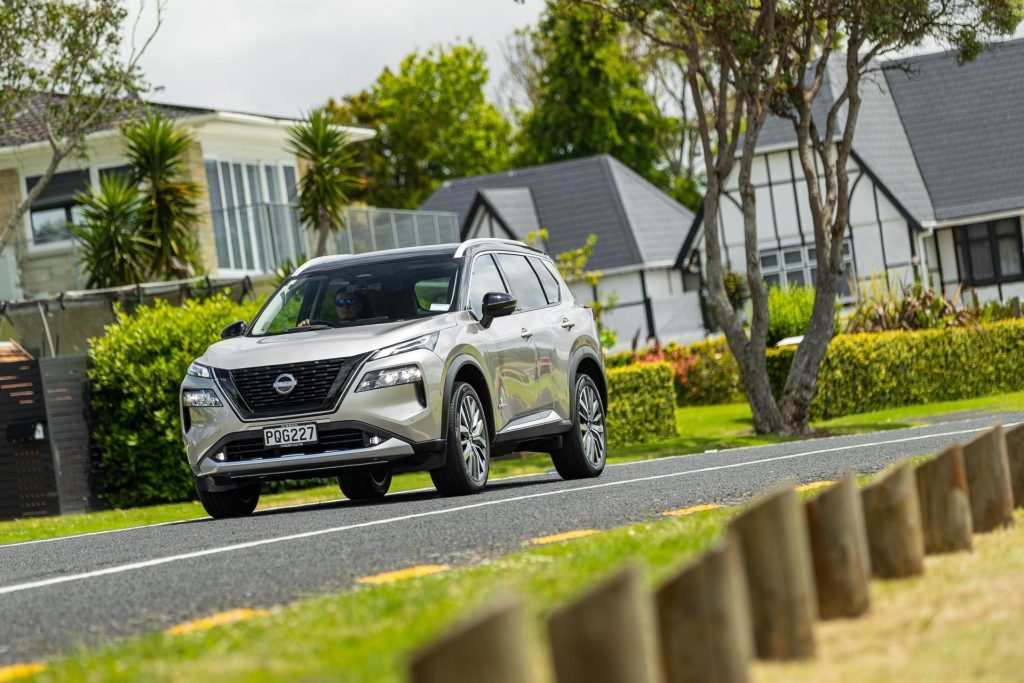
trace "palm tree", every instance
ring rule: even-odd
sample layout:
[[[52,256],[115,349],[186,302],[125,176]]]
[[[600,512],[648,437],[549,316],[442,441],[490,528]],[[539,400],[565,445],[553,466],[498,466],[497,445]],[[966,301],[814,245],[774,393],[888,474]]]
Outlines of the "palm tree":
[[[343,213],[348,201],[348,193],[363,186],[363,180],[355,172],[359,165],[356,159],[356,154],[345,131],[333,123],[330,116],[322,110],[313,110],[303,121],[291,127],[288,132],[290,150],[307,163],[298,185],[298,207],[300,219],[307,225],[315,226],[318,232],[317,257],[326,253],[328,235],[345,227]]]
[[[101,176],[99,186],[90,188],[89,192],[79,194],[76,198],[81,211],[81,221],[69,227],[79,239],[83,262],[89,274],[87,288],[97,288],[127,285],[145,281],[151,261],[154,244],[141,235],[140,222],[142,211],[142,198],[135,184],[123,174],[109,173]]]
[[[180,278],[193,276],[202,269],[195,229],[198,220],[197,201],[200,191],[198,185],[183,178],[183,157],[193,140],[192,136],[156,111],[140,121],[127,125],[123,131],[131,178],[140,186],[143,199],[140,221],[142,237],[154,245],[148,275],[155,278]]]

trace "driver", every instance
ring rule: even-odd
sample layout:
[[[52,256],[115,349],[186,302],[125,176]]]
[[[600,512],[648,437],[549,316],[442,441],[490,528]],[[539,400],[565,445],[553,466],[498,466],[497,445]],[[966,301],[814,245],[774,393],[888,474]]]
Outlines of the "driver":
[[[355,320],[359,318],[364,309],[364,300],[363,295],[357,292],[351,292],[339,291],[335,297],[335,310],[338,320],[342,322],[346,322]],[[310,319],[307,318],[299,323],[298,327],[310,326]]]

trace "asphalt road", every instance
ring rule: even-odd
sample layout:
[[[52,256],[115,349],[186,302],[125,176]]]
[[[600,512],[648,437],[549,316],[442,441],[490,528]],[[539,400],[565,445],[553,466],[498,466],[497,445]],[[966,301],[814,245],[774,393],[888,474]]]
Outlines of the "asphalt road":
[[[873,473],[901,457],[933,452],[956,440],[962,441],[997,421],[1007,424],[1024,420],[1024,413],[1005,413],[911,429],[820,439],[615,465],[596,480],[565,482],[552,473],[492,482],[482,495],[444,499],[431,492],[397,493],[371,505],[343,501],[262,512],[245,519],[213,521],[209,519],[0,546],[0,666],[59,654],[76,643],[97,644],[126,635],[162,629],[187,620],[238,607],[267,607],[303,596],[350,588],[356,578],[421,564],[465,564],[515,550],[527,539],[582,528],[607,528],[654,518],[663,511],[705,503],[734,504],[786,480],[801,483],[832,479],[847,471]]]

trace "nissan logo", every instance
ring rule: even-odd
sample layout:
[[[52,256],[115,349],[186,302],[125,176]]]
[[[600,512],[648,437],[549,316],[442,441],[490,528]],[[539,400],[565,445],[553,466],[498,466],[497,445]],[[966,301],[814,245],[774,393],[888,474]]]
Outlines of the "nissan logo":
[[[276,378],[272,385],[275,391],[281,395],[288,395],[294,390],[297,385],[297,380],[292,374],[282,374]]]

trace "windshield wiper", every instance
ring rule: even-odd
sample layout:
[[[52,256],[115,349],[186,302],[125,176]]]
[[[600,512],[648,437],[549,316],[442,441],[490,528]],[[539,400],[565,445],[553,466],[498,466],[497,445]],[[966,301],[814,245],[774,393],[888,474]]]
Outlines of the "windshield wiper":
[[[318,324],[314,325],[298,326],[290,328],[274,333],[275,334],[285,334],[297,332],[314,331],[332,329],[329,325]]]

